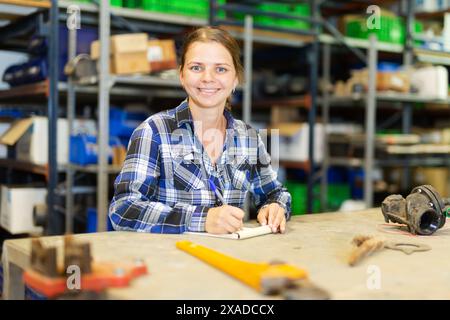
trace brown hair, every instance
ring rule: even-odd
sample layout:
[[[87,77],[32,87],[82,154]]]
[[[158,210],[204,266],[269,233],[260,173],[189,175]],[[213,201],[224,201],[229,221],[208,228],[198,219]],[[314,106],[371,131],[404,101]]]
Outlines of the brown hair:
[[[206,26],[197,29],[187,35],[184,42],[181,55],[180,66],[180,72],[184,67],[186,54],[190,46],[197,41],[202,42],[211,42],[213,41],[223,45],[227,49],[231,56],[233,61],[234,66],[239,83],[242,83],[244,78],[244,69],[241,62],[240,57],[240,49],[239,45],[235,39],[226,31],[218,27]],[[226,107],[231,110],[230,98],[228,98]]]

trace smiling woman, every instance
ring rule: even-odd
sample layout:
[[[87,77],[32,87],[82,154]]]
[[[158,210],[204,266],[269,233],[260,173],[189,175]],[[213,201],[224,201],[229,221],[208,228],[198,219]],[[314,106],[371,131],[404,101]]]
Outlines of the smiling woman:
[[[247,192],[252,193],[259,211],[257,218],[261,224],[270,226],[273,232],[285,232],[286,221],[290,216],[290,195],[276,179],[276,174],[270,164],[270,157],[258,133],[244,122],[233,118],[231,113],[230,96],[242,79],[243,74],[238,43],[225,30],[213,27],[205,27],[196,30],[187,36],[182,52],[179,77],[188,97],[178,107],[151,116],[138,127],[132,135],[124,165],[115,182],[115,194],[110,206],[110,218],[115,229],[162,233],[205,232],[218,234],[231,233],[242,228],[244,215],[243,207]]]

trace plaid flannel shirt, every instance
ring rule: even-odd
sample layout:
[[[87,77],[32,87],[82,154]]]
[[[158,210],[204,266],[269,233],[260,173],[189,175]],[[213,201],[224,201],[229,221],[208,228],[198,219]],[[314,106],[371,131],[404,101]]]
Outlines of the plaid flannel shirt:
[[[290,208],[291,196],[278,180],[277,176],[270,163],[270,157],[258,133],[243,122],[232,117],[231,113],[225,110],[224,115],[228,121],[223,151],[215,166],[213,166],[199,139],[194,134],[193,121],[186,99],[177,108],[158,113],[145,120],[133,133],[128,146],[127,155],[122,169],[115,181],[115,193],[109,208],[109,214],[113,227],[117,230],[129,230],[141,232],[164,233],[182,233],[186,231],[204,232],[206,216],[208,209],[217,205],[217,197],[208,184],[208,179],[212,179],[224,198],[228,205],[243,208],[247,192],[252,192],[257,209],[272,202],[278,202],[285,210],[287,219],[290,219]]]

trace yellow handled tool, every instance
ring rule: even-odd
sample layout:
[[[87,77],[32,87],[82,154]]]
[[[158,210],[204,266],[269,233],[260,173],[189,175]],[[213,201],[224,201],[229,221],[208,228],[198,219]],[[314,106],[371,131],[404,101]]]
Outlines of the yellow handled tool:
[[[230,275],[260,292],[267,294],[281,294],[288,299],[329,299],[328,293],[309,282],[307,272],[292,265],[281,263],[255,263],[243,261],[226,255],[201,245],[196,244],[189,241],[178,241],[176,244],[177,248],[186,252]]]

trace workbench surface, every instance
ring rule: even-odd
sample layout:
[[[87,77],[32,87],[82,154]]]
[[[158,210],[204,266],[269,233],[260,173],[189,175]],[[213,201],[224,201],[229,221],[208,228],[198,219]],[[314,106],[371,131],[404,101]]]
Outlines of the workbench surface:
[[[431,236],[413,236],[386,225],[380,209],[371,209],[366,211],[343,213],[329,213],[295,216],[288,222],[286,234],[272,234],[244,240],[221,239],[194,235],[172,235],[126,232],[112,232],[74,235],[75,239],[91,242],[93,259],[97,261],[124,261],[142,258],[148,267],[149,274],[133,281],[129,288],[108,290],[108,297],[115,299],[262,299],[266,297],[190,255],[176,248],[175,243],[180,240],[189,240],[243,260],[258,262],[278,260],[306,269],[312,281],[328,291],[334,299],[450,299],[450,222]],[[22,270],[29,266],[31,239],[5,240],[3,252],[5,298],[23,298]],[[371,255],[352,268],[347,263],[348,255],[354,247],[350,242],[357,234],[379,235],[391,240],[425,243],[431,246],[433,250],[407,255],[399,251],[384,249]],[[63,245],[63,236],[41,238],[45,245]]]

